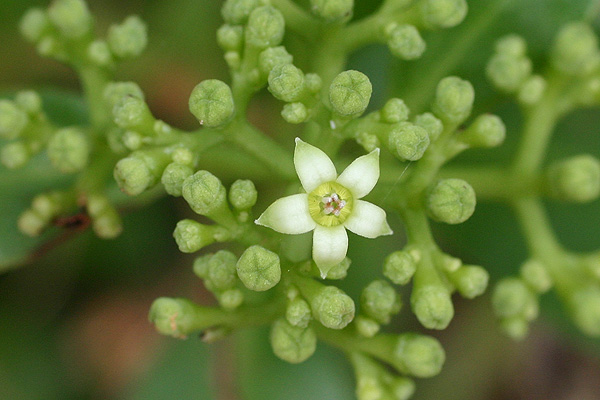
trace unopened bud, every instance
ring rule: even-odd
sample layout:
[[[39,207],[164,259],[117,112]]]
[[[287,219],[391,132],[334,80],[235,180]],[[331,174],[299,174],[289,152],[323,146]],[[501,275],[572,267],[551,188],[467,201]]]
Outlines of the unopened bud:
[[[367,76],[360,72],[353,70],[349,70],[341,73],[336,76],[330,86],[329,91],[329,97],[332,108],[339,115],[351,117],[356,117],[362,114],[368,106],[372,92],[372,86]]]
[[[51,138],[48,143],[47,152],[49,158],[54,167],[63,173],[73,173],[81,171],[87,165],[90,151],[89,143],[84,132],[78,128],[72,127],[58,130]]]
[[[277,254],[257,245],[254,245],[245,250],[239,259],[236,266],[238,276],[242,282],[248,289],[256,291],[265,291],[275,286],[279,281],[281,277],[281,273],[280,260]]]
[[[189,99],[189,108],[191,112],[199,121],[201,125],[208,127],[218,127],[223,125],[230,121],[234,114],[235,110],[233,95],[230,88],[226,83],[214,79],[210,79],[202,82],[195,87],[192,92]]]
[[[245,31],[246,42],[251,45],[260,48],[264,48],[276,46],[280,44],[283,38],[285,30],[285,21],[283,16],[279,10],[271,6],[263,6],[255,9],[250,13],[247,25]]]
[[[173,234],[180,251],[184,253],[193,253],[208,245],[212,244],[215,240],[213,234],[213,230],[207,226],[190,219],[185,219],[178,222],[174,231]]]
[[[426,206],[429,214],[435,221],[451,224],[458,224],[467,220],[474,213],[476,202],[476,196],[472,187],[465,181],[461,179],[441,179],[429,189],[426,199]]]
[[[333,329],[343,329],[353,320],[355,312],[355,305],[352,299],[340,289],[334,286],[326,286],[321,288],[317,294],[311,300],[311,306],[313,314],[318,321],[322,323],[325,327]]]
[[[420,2],[420,9],[424,24],[430,28],[448,28],[453,27],[461,23],[464,19],[468,10],[468,6],[466,0],[425,0]]]
[[[110,48],[115,55],[121,58],[131,58],[139,56],[143,51],[147,44],[147,29],[145,23],[137,16],[129,16],[125,21],[118,25],[112,25],[108,31],[107,41]]]
[[[462,123],[470,114],[472,109],[474,98],[474,90],[470,82],[453,76],[444,78],[440,81],[437,87],[435,100],[432,108],[435,114],[443,120],[456,124]]]
[[[354,4],[354,0],[311,0],[310,3],[312,12],[326,21],[331,22],[349,19],[352,15]]]
[[[270,340],[273,351],[277,357],[290,363],[299,363],[304,361],[310,357],[316,350],[317,339],[314,331],[311,327],[303,328],[292,325],[282,318],[274,323],[271,329]]]
[[[388,137],[388,145],[393,154],[402,160],[414,161],[419,160],[427,149],[430,143],[429,135],[425,129],[409,122],[402,122],[393,127]]]
[[[59,29],[64,36],[73,39],[78,39],[90,32],[92,25],[92,16],[86,4],[83,0],[57,0],[52,3],[48,9],[48,15],[53,24]]]

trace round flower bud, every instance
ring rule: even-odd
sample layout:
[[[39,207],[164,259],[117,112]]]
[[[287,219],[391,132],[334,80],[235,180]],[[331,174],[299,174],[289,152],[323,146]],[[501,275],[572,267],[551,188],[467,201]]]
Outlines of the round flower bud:
[[[414,313],[422,325],[429,329],[445,329],[453,318],[454,312],[453,304],[450,298],[450,294],[443,287],[428,285],[413,290],[411,297],[411,306]]]
[[[219,45],[223,50],[228,51],[238,51],[241,49],[243,38],[243,27],[226,24],[223,24],[217,31],[217,41]]]
[[[44,10],[37,8],[32,8],[25,13],[20,22],[20,30],[23,36],[30,42],[38,42],[50,28],[50,23],[47,14]]]
[[[199,120],[200,124],[209,127],[218,127],[223,125],[230,121],[234,114],[235,110],[233,96],[230,88],[226,83],[214,79],[210,79],[202,82],[195,87],[192,92],[189,99],[189,108],[192,114]]]
[[[230,69],[235,70],[239,69],[241,65],[241,57],[239,52],[235,51],[228,51],[224,53],[224,58],[227,64]]]
[[[305,122],[309,116],[308,111],[306,107],[303,103],[298,102],[292,103],[285,104],[281,114],[285,121],[292,124],[297,124]]]
[[[600,288],[597,286],[590,286],[578,289],[572,294],[571,303],[572,311],[575,322],[584,333],[590,336],[596,337],[600,336]]]
[[[521,86],[518,93],[518,100],[523,104],[528,105],[532,105],[540,101],[543,95],[546,88],[546,83],[545,79],[541,76],[537,75],[533,75],[528,78]]]
[[[171,195],[178,197],[182,195],[182,186],[185,179],[186,179],[194,173],[193,169],[187,165],[182,164],[173,162],[168,165],[163,172],[161,179],[161,182],[165,188],[166,192]]]
[[[196,276],[202,279],[206,279],[208,275],[208,271],[210,259],[212,258],[213,254],[206,254],[201,256],[200,256],[195,259],[193,265],[193,270]]]
[[[134,96],[123,96],[117,101],[112,110],[114,120],[115,124],[124,129],[134,129],[151,130],[154,123],[154,119],[146,103],[142,98]]]
[[[212,291],[216,291],[218,290],[222,291],[230,289],[234,287],[236,282],[236,269],[237,257],[232,253],[225,250],[220,250],[209,259],[208,264],[207,274],[205,279],[205,283],[208,289]]]
[[[189,219],[185,219],[178,222],[174,231],[173,234],[180,251],[184,253],[192,253],[197,251],[206,246],[211,244],[215,241],[212,229],[193,220]]]
[[[28,162],[32,155],[30,149],[24,142],[20,141],[16,141],[7,144],[3,146],[0,152],[0,160],[2,164],[6,167],[10,169],[14,169],[19,168],[23,166]]]
[[[504,123],[498,116],[490,114],[484,114],[477,117],[473,123],[464,131],[459,134],[459,139],[463,142],[473,147],[491,148],[501,145],[504,141],[506,134],[506,129]]]
[[[247,21],[248,17],[253,10],[261,5],[262,1],[260,0],[227,0],[221,9],[222,15],[225,21],[231,24],[236,25],[244,24]]]
[[[275,286],[280,281],[281,275],[280,259],[277,254],[257,245],[255,245],[246,249],[239,259],[236,266],[238,276],[244,285],[249,289],[255,291],[265,291]]]
[[[103,40],[95,40],[88,46],[87,53],[89,60],[95,64],[99,66],[104,67],[111,65],[113,61],[112,54],[109,47],[107,42]]]
[[[92,227],[96,235],[101,238],[106,239],[111,239],[115,238],[120,235],[123,229],[122,221],[117,212],[114,208],[110,207],[110,208],[105,210],[98,216],[93,218]]]
[[[426,49],[426,44],[415,26],[406,24],[402,24],[391,29],[388,34],[387,44],[392,54],[397,57],[404,60],[414,60],[420,58]]]
[[[383,272],[386,277],[396,284],[403,285],[407,284],[415,273],[417,265],[412,255],[407,251],[396,251],[387,256],[384,262]]]
[[[19,217],[17,224],[20,232],[31,237],[35,237],[40,235],[47,226],[49,222],[47,219],[42,217],[32,210],[29,209],[24,211]]]
[[[429,136],[430,142],[435,141],[439,137],[443,130],[443,123],[431,113],[422,113],[424,114],[417,115],[414,122],[415,124],[424,128],[427,132]]]
[[[342,329],[350,323],[354,317],[355,311],[355,305],[352,299],[340,289],[334,286],[325,286],[320,289],[316,296],[311,299],[311,306],[314,317],[326,327],[333,329]]]
[[[51,21],[61,32],[64,36],[73,39],[78,39],[90,32],[92,25],[92,17],[86,4],[83,0],[56,0],[48,7],[48,15]]]
[[[140,87],[134,82],[111,82],[106,85],[104,91],[103,96],[106,103],[111,110],[122,98],[127,97],[132,97],[144,100],[144,95]]]
[[[356,138],[357,143],[361,146],[368,152],[370,152],[376,149],[382,147],[378,137],[375,134],[364,131],[360,131]]]
[[[217,210],[225,205],[226,199],[226,191],[220,180],[208,171],[199,171],[184,180],[182,188],[182,194],[184,198],[195,212],[201,215],[209,216],[212,212]]]
[[[523,317],[526,313],[527,309],[531,307],[531,303],[536,301],[532,293],[521,280],[514,278],[508,278],[501,281],[496,285],[492,298],[492,303],[497,315],[505,318],[518,316]]]
[[[122,58],[131,58],[139,56],[143,51],[147,44],[147,31],[146,24],[137,16],[129,16],[120,24],[111,26],[108,31],[107,40],[109,47],[116,56]]]
[[[26,126],[28,122],[28,118],[26,113],[16,106],[14,102],[7,100],[0,100],[0,138],[9,139],[14,139],[18,137]]]
[[[474,99],[474,90],[470,82],[453,76],[442,79],[438,84],[434,103],[432,108],[435,114],[443,120],[456,124],[460,124],[470,115]]]
[[[305,85],[306,87],[310,92],[314,94],[319,93],[322,87],[322,80],[320,76],[314,73],[307,73],[305,76]]]
[[[226,310],[234,310],[240,306],[243,302],[244,298],[244,294],[241,290],[237,288],[232,288],[234,289],[229,289],[222,292],[218,296],[219,305]]]
[[[464,265],[457,270],[450,274],[450,279],[463,298],[472,299],[484,293],[487,287],[489,279],[489,274],[485,269],[479,266],[471,265]]]
[[[162,297],[155,300],[152,305],[149,312],[149,321],[154,324],[157,331],[162,334],[172,336],[178,338],[184,337],[193,328],[197,313],[196,306],[188,300],[179,298],[177,299]]]
[[[230,204],[234,207],[239,210],[248,210],[254,206],[257,200],[258,195],[255,186],[253,182],[249,180],[237,180],[231,185],[228,196]]]
[[[399,312],[401,305],[400,300],[397,296],[396,292],[392,286],[387,281],[381,280],[375,280],[363,289],[360,301],[361,301],[361,311],[381,324],[388,324],[392,315]]]
[[[308,304],[305,300],[299,297],[296,297],[288,303],[285,316],[287,321],[292,325],[300,328],[304,328],[308,327],[309,323],[312,318],[310,306]]]
[[[407,373],[414,376],[422,378],[435,376],[440,372],[445,360],[445,353],[439,341],[432,337],[410,333],[399,335],[394,351],[394,357]]]
[[[425,0],[420,3],[420,11],[425,25],[430,28],[448,28],[453,27],[461,23],[464,19],[468,10],[468,6],[466,0]]]
[[[352,15],[354,4],[354,0],[310,0],[311,10],[314,14],[329,22],[349,19]]]
[[[527,45],[525,40],[521,36],[514,34],[510,34],[501,38],[496,42],[495,49],[497,53],[503,54],[508,56],[517,57],[526,56]]]
[[[259,61],[258,61],[261,72],[268,75],[273,68],[280,65],[292,64],[293,60],[293,56],[288,53],[284,46],[278,46],[276,47],[270,47],[266,49],[259,54]]]
[[[529,325],[527,320],[521,317],[517,316],[518,317],[505,318],[501,320],[501,327],[505,334],[514,340],[520,340],[524,338],[527,334],[529,330]]]
[[[357,332],[362,336],[369,338],[374,337],[379,331],[381,327],[379,323],[372,319],[360,315],[355,318],[354,322]]]
[[[413,395],[415,391],[415,385],[414,381],[408,378],[404,377],[398,377],[393,380],[390,384],[390,388],[395,400],[406,400],[410,399]]]
[[[89,144],[87,139],[85,133],[78,128],[72,127],[58,130],[49,140],[47,148],[47,154],[53,166],[63,173],[73,173],[81,171],[87,165],[90,151]]]
[[[396,98],[390,98],[386,103],[380,112],[381,121],[389,124],[393,124],[405,121],[409,118],[409,108],[402,99]]]
[[[409,122],[401,122],[393,127],[388,137],[388,145],[390,150],[394,155],[402,160],[407,160],[414,161],[419,160],[427,149],[430,143],[429,135],[425,129]]]
[[[280,44],[283,38],[285,30],[285,21],[283,16],[279,10],[271,6],[263,6],[255,9],[250,13],[247,25],[245,31],[245,35],[246,43],[259,48],[264,48],[276,46]]]
[[[316,351],[317,338],[313,328],[303,328],[291,325],[283,318],[276,321],[272,326],[270,337],[271,346],[275,355],[281,359],[290,363],[301,363],[310,357]]]
[[[349,70],[341,73],[336,76],[330,86],[329,91],[329,100],[334,111],[338,114],[343,116],[356,117],[362,114],[368,106],[372,92],[372,86],[367,76],[360,72],[353,70]]]
[[[427,211],[433,220],[450,224],[458,224],[467,220],[474,213],[476,202],[476,198],[474,190],[466,181],[459,179],[443,179],[434,184],[429,190],[426,199],[426,203]]]
[[[593,156],[587,154],[583,154],[555,163],[549,167],[546,175],[546,179],[549,192],[551,196],[561,200],[582,203],[595,200],[600,194],[600,161]]]
[[[272,69],[268,78],[268,90],[279,100],[287,102],[294,102],[299,100],[304,90],[304,76],[303,72],[292,64],[280,64]]]
[[[486,69],[486,75],[496,87],[508,93],[516,92],[524,83],[531,74],[532,67],[532,63],[530,59],[524,56],[515,56],[502,53],[495,53],[488,63]]]
[[[540,293],[547,292],[552,286],[552,279],[544,265],[540,262],[536,260],[529,260],[520,266],[520,274],[524,282],[532,289]]]
[[[159,180],[165,167],[169,162],[169,157],[160,150],[155,151],[140,151],[132,153],[130,156],[122,159],[115,165],[114,173],[114,177],[122,191],[129,195],[137,195],[154,186]]]
[[[25,90],[17,93],[15,99],[15,103],[23,110],[29,114],[32,115],[38,114],[42,112],[42,100],[40,96],[37,92],[30,90]]]
[[[565,73],[573,75],[584,75],[592,71],[598,64],[600,60],[600,55],[598,51],[598,39],[592,28],[586,22],[573,22],[564,26],[559,32],[554,44],[552,51],[552,59],[554,67],[558,70]]]
[[[340,263],[334,266],[328,270],[326,275],[326,279],[335,280],[343,279],[347,276],[347,272],[351,264],[351,260],[346,256]]]
[[[386,394],[385,389],[381,382],[376,375],[370,374],[362,374],[357,375],[356,388],[356,398],[359,400],[371,400],[384,399]]]

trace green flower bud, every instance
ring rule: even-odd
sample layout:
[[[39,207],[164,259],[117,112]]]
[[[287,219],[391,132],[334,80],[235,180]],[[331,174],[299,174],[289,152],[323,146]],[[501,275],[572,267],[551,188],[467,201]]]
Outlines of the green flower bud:
[[[20,30],[23,36],[30,42],[38,42],[48,31],[50,27],[50,23],[47,14],[44,10],[37,8],[32,8],[25,13],[20,22]]]
[[[95,64],[99,66],[104,67],[111,65],[113,61],[113,57],[107,42],[103,40],[95,40],[88,46],[87,53],[89,60]]]
[[[513,317],[525,317],[525,315],[531,313],[527,310],[534,307],[535,299],[529,288],[520,280],[516,278],[508,278],[499,282],[495,288],[492,298],[492,303],[494,307],[495,311],[498,316],[506,318]]]
[[[479,266],[471,265],[464,265],[457,270],[450,274],[450,279],[463,298],[472,299],[484,293],[487,287],[489,279],[489,274],[485,269]]]
[[[14,102],[7,100],[0,100],[0,138],[9,139],[15,139],[20,136],[21,133],[28,123],[28,119],[27,114],[16,106]]]
[[[268,78],[268,90],[279,100],[287,102],[294,102],[300,100],[304,90],[304,76],[303,72],[292,64],[280,64],[272,69]]]
[[[31,210],[25,210],[19,217],[17,222],[19,231],[31,237],[39,236],[42,232],[47,226],[49,222],[47,219],[43,218],[33,211]]]
[[[432,108],[435,114],[443,120],[456,124],[460,124],[470,115],[474,99],[474,90],[470,82],[452,76],[444,78],[440,81],[437,87],[435,100]]]
[[[63,173],[73,173],[78,172],[84,169],[88,162],[90,150],[88,141],[84,132],[77,128],[71,127],[58,130],[50,139],[48,143],[47,152],[49,158],[54,167]]]
[[[126,129],[139,129],[143,131],[152,130],[154,122],[154,118],[147,105],[143,99],[135,96],[124,96],[117,101],[112,110],[114,121],[119,127]]]
[[[547,270],[544,264],[536,260],[531,259],[521,265],[520,274],[524,282],[532,289],[539,293],[547,292],[552,286],[552,279]]]
[[[334,286],[325,286],[320,289],[316,295],[311,300],[311,306],[314,317],[326,327],[333,329],[342,329],[350,323],[354,317],[355,311],[355,306],[353,300],[340,289]]]
[[[429,189],[426,199],[426,203],[427,211],[433,220],[450,224],[458,224],[467,220],[474,213],[476,202],[476,196],[472,187],[465,181],[461,179],[442,179],[437,182]]]
[[[439,137],[443,130],[443,123],[431,113],[422,113],[424,114],[417,115],[414,122],[415,124],[424,128],[427,132],[429,136],[430,142],[435,141]]]
[[[110,210],[112,211],[107,211],[93,220],[93,224],[92,226],[94,231],[97,236],[103,239],[111,239],[115,238],[121,234],[123,227],[121,219],[115,209]]]
[[[600,60],[600,56],[598,50],[598,39],[592,28],[586,22],[573,22],[564,26],[559,32],[554,44],[552,51],[552,59],[554,67],[558,70],[565,73],[573,75],[584,75],[590,72],[597,67]]]
[[[390,384],[390,388],[395,400],[406,400],[410,399],[413,395],[415,391],[415,385],[414,381],[408,378],[404,377],[400,377],[395,379]]]
[[[401,122],[393,127],[388,137],[388,145],[391,151],[394,155],[402,160],[407,160],[414,161],[419,160],[427,149],[430,143],[429,135],[425,129],[409,122]]]
[[[290,363],[299,363],[304,361],[310,357],[315,351],[317,342],[316,334],[312,328],[303,328],[291,325],[283,318],[276,321],[273,325],[271,330],[270,339],[271,344],[274,354],[281,359]]]
[[[288,53],[284,46],[278,46],[276,47],[270,47],[266,49],[259,54],[259,67],[262,72],[267,75],[271,72],[271,70],[277,66],[281,65],[292,64],[293,60],[293,56]]]
[[[217,31],[217,41],[219,45],[223,50],[228,51],[238,51],[241,49],[243,38],[243,27],[226,24],[223,24]]]
[[[7,168],[12,169],[16,169],[21,167],[25,165],[30,159],[32,155],[30,148],[22,141],[17,141],[6,144],[1,150],[0,153],[0,160],[3,165]]]
[[[31,210],[41,217],[49,221],[62,212],[63,206],[61,203],[65,201],[63,193],[57,192],[51,192],[49,193],[44,193],[36,196],[32,201]]]
[[[48,15],[51,21],[61,32],[64,36],[73,39],[78,39],[90,32],[92,25],[92,17],[86,4],[83,0],[56,0],[48,7]]]
[[[220,250],[211,257],[208,262],[208,268],[205,283],[208,289],[212,291],[224,291],[233,288],[236,282],[236,269],[237,257],[232,253],[225,250]]]
[[[314,14],[329,22],[332,22],[342,20],[348,20],[352,16],[354,5],[354,0],[310,0],[311,10]]]
[[[528,321],[521,317],[517,317],[505,318],[501,320],[501,327],[504,332],[511,338],[515,340],[520,340],[524,338],[527,334],[529,330],[529,326]]]
[[[182,188],[182,194],[184,198],[195,212],[201,215],[209,216],[226,206],[226,191],[220,180],[208,171],[199,171],[184,180]]]
[[[550,166],[546,174],[546,185],[550,196],[561,200],[582,203],[593,201],[600,195],[600,161],[592,155],[584,154],[554,163]]]
[[[292,124],[297,124],[305,122],[309,116],[308,110],[304,104],[299,102],[291,103],[285,104],[281,114],[285,121]]]
[[[357,376],[356,387],[356,396],[357,400],[371,400],[386,399],[383,386],[379,379],[375,376],[369,374],[369,375],[362,374]]]
[[[533,75],[528,78],[521,86],[518,93],[518,100],[523,104],[527,105],[531,105],[535,104],[540,101],[543,95],[546,88],[546,83],[545,79],[541,76],[537,75]]]
[[[235,208],[239,210],[248,210],[252,208],[255,204],[257,200],[258,193],[253,182],[249,180],[237,180],[231,185],[228,196],[230,204]]]
[[[320,76],[314,73],[307,73],[305,76],[305,85],[306,87],[310,92],[314,94],[319,93],[322,87],[322,80]]]
[[[182,187],[184,180],[193,175],[194,172],[192,168],[187,165],[182,164],[174,162],[167,165],[164,171],[161,178],[161,182],[164,186],[167,193],[173,196],[178,197],[182,195]]]
[[[401,303],[394,289],[387,281],[381,280],[375,280],[363,289],[361,297],[361,311],[381,324],[388,324],[392,315],[397,313],[400,311]]]
[[[35,115],[42,112],[42,100],[38,93],[34,91],[30,90],[25,90],[17,93],[15,98],[15,102],[20,108],[26,112],[31,115]]]
[[[459,134],[459,139],[465,143],[472,147],[492,148],[501,145],[504,141],[506,134],[506,129],[504,123],[498,116],[490,114],[484,114],[477,117],[473,123],[464,131]]]
[[[530,59],[524,56],[515,57],[515,56],[502,53],[495,53],[487,64],[486,71],[487,76],[496,87],[508,93],[512,93],[518,90],[531,75],[532,63]]]
[[[387,256],[384,262],[383,272],[386,277],[396,284],[403,285],[407,284],[413,276],[416,270],[417,265],[413,256],[407,251],[396,251]]]
[[[194,325],[196,318],[196,308],[194,304],[188,300],[179,298],[177,299],[162,297],[155,300],[152,305],[149,312],[149,321],[154,324],[157,331],[162,334],[172,336],[178,338],[184,338]]]
[[[409,114],[410,110],[409,109],[402,99],[396,98],[390,98],[386,103],[380,112],[381,121],[389,124],[393,124],[405,121],[408,119]]]
[[[143,143],[143,136],[139,132],[133,131],[125,131],[122,135],[122,142],[126,148],[133,151],[141,148]]]
[[[445,353],[441,345],[435,338],[418,334],[408,333],[399,336],[394,351],[394,357],[407,373],[414,376],[422,378],[435,376],[440,372],[445,360]]]
[[[230,121],[234,114],[235,109],[232,92],[230,88],[226,83],[214,79],[210,79],[202,82],[195,87],[192,92],[189,99],[189,108],[192,114],[199,120],[200,124],[209,127],[218,127],[223,125]]]
[[[62,43],[54,37],[50,36],[44,36],[38,43],[36,49],[40,55],[57,59],[57,60],[66,61],[67,57],[63,43]]]
[[[425,25],[430,28],[448,28],[453,27],[461,23],[464,19],[468,10],[468,6],[466,0],[425,0],[420,3],[420,11]]]
[[[219,305],[226,310],[230,311],[235,309],[239,307],[243,303],[244,299],[244,295],[240,289],[235,288],[226,290],[218,295]]]
[[[134,82],[111,82],[107,84],[104,90],[103,96],[106,103],[111,110],[122,98],[127,97],[132,97],[144,100],[144,95],[140,87]]]
[[[453,318],[454,312],[453,304],[450,298],[450,294],[443,287],[428,285],[413,290],[411,297],[411,306],[414,313],[422,325],[429,329],[445,329]]]
[[[515,34],[510,34],[501,38],[496,42],[495,49],[496,52],[508,56],[517,57],[521,57],[526,55],[527,47],[526,41],[520,36]]]
[[[361,336],[369,338],[374,337],[379,331],[381,326],[378,322],[370,318],[369,318],[360,315],[355,318],[354,323],[357,331]]]
[[[387,36],[387,44],[392,54],[397,57],[404,60],[414,60],[420,58],[426,49],[426,44],[415,26],[406,24],[402,24],[391,29],[390,30]]]
[[[312,318],[310,306],[308,304],[303,298],[296,297],[287,304],[285,319],[292,325],[301,328],[307,328]]]
[[[370,152],[376,149],[382,147],[378,137],[374,134],[366,131],[360,131],[356,138],[357,143],[361,146],[368,152]]]
[[[590,275],[595,279],[600,279],[600,253],[597,252],[589,255],[584,258],[583,262],[584,266]]]
[[[326,275],[326,279],[336,280],[343,279],[347,276],[347,272],[351,264],[351,260],[346,256],[340,263],[334,266],[328,270]]]
[[[276,46],[280,44],[283,38],[285,30],[285,21],[283,16],[279,10],[271,6],[263,6],[255,9],[250,13],[245,32],[246,43],[259,48],[264,48]]]
[[[124,58],[131,58],[139,56],[143,51],[147,44],[147,31],[146,24],[137,16],[129,16],[120,25],[113,25],[108,29],[107,41],[110,48],[117,57]]]
[[[587,335],[596,337],[600,336],[600,288],[597,286],[590,286],[578,289],[572,294],[571,301],[571,305],[574,319],[579,328]]]
[[[336,76],[330,86],[329,91],[329,97],[333,110],[339,115],[351,117],[356,117],[363,113],[368,106],[372,92],[372,86],[367,76],[360,72],[353,70],[349,70],[341,73]]]
[[[265,291],[275,286],[280,281],[281,275],[280,259],[277,254],[257,245],[255,245],[246,249],[238,261],[236,267],[238,276],[242,282],[248,289],[256,291]]]
[[[215,241],[212,229],[193,220],[189,219],[185,219],[178,222],[174,231],[173,236],[181,252],[186,253],[192,253],[197,251],[206,246],[210,245]]]
[[[208,275],[209,264],[210,260],[213,256],[213,254],[206,254],[201,256],[200,256],[195,259],[193,265],[193,270],[196,276],[202,279],[206,279]]]
[[[234,25],[238,25],[243,24],[247,21],[248,17],[253,10],[258,7],[263,3],[261,0],[227,0],[221,9],[224,20],[229,23]]]

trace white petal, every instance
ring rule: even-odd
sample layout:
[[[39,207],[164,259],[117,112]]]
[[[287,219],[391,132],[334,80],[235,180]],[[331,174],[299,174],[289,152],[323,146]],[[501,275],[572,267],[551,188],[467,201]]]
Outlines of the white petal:
[[[368,194],[373,188],[379,178],[380,173],[379,166],[379,149],[377,148],[368,154],[360,157],[353,161],[342,173],[336,181],[350,190],[355,198],[361,198]]]
[[[344,223],[345,227],[354,233],[367,238],[375,238],[384,235],[389,235],[393,233],[387,222],[385,211],[379,207],[371,203],[361,200],[355,200],[352,208],[352,212]]]
[[[281,233],[290,234],[298,234],[305,233],[314,229],[316,224],[310,215],[308,209],[308,198],[307,194],[296,194],[279,199],[269,206],[255,222],[256,224],[268,227]]]
[[[326,276],[327,272],[333,267],[342,262],[346,255],[348,244],[348,239],[346,231],[343,225],[339,225],[335,227],[325,227],[317,224],[314,232],[313,239],[313,258],[322,275]]]
[[[305,142],[296,137],[296,145],[294,155],[294,162],[297,173],[303,187],[308,194],[321,184],[325,182],[335,181],[337,174],[334,164],[326,154],[321,150]]]

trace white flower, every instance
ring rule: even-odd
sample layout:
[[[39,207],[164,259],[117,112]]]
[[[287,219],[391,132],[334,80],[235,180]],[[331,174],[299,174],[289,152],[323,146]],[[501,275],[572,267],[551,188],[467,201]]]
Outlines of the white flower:
[[[314,230],[312,256],[324,279],[329,270],[341,262],[345,258],[348,246],[347,229],[361,236],[369,238],[393,234],[386,220],[386,214],[384,210],[373,204],[359,199],[371,192],[379,177],[379,148],[356,159],[338,176],[334,164],[323,151],[297,138],[294,156],[295,169],[306,193],[297,194],[278,199],[265,210],[255,223],[285,234],[301,234]]]

